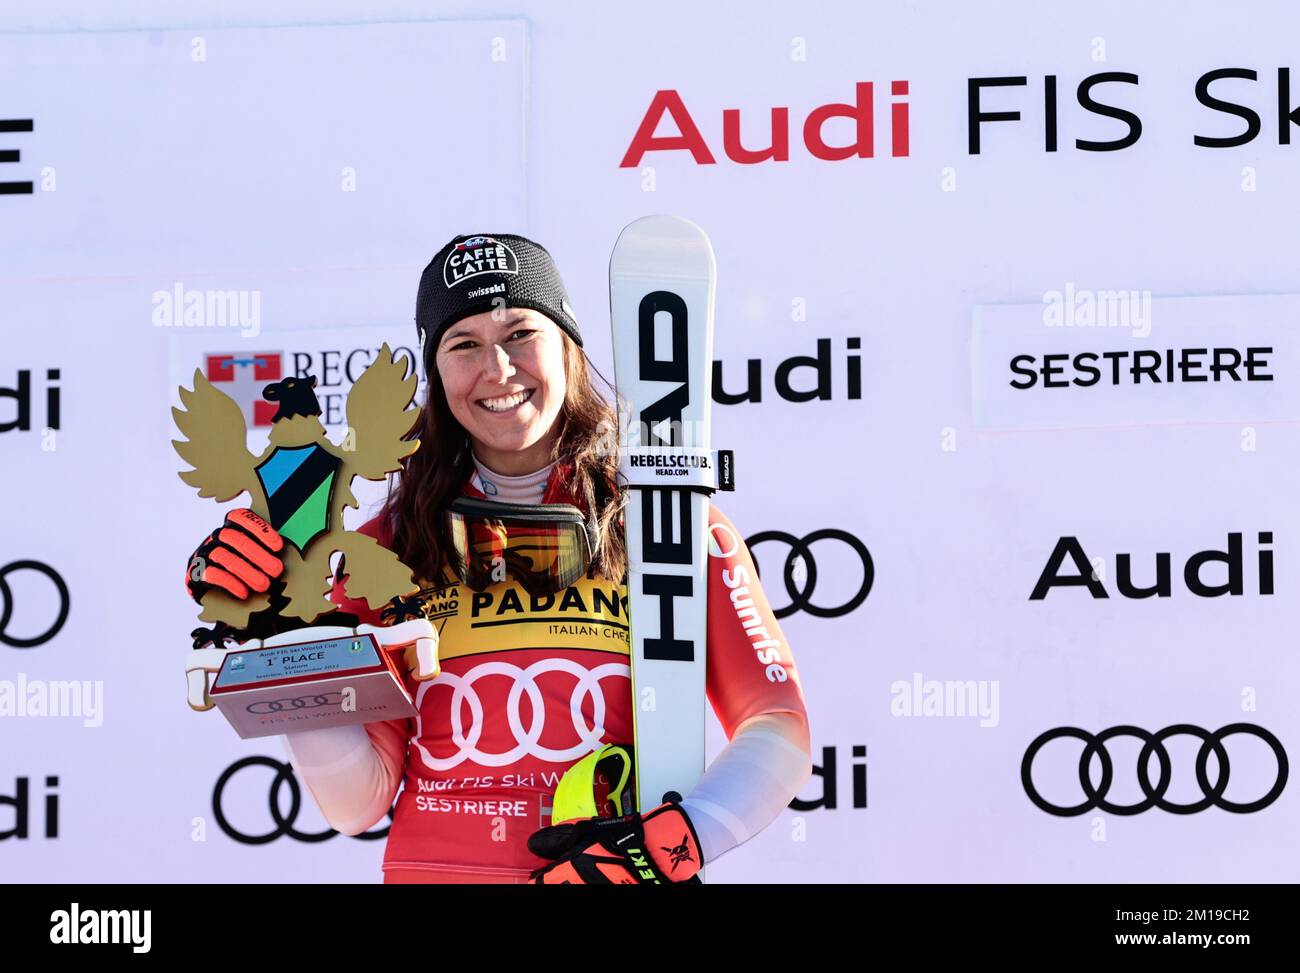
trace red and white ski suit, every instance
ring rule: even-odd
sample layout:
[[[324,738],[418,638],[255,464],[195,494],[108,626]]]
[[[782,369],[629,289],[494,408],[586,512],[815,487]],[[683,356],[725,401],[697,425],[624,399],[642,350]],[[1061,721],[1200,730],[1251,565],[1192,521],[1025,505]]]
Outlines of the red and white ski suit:
[[[286,734],[290,759],[333,828],[356,834],[376,824],[397,801],[382,868],[386,882],[526,881],[529,871],[546,863],[527,851],[527,837],[550,823],[550,802],[556,783],[567,768],[603,743],[631,743],[633,731],[626,587],[596,577],[539,600],[508,579],[476,593],[445,572],[443,577],[420,584],[427,615],[439,631],[440,676],[416,688],[417,718]],[[699,832],[705,862],[745,840],[776,817],[811,774],[805,704],[793,656],[758,582],[758,576],[739,530],[710,502],[706,693],[729,741],[682,804]],[[542,502],[584,505],[564,491],[568,468],[557,462],[547,474]],[[341,580],[330,597],[342,608],[373,624],[381,624],[377,611],[347,597]],[[387,547],[393,541],[387,524],[376,517],[359,529]],[[485,498],[477,475],[464,488],[465,495]]]

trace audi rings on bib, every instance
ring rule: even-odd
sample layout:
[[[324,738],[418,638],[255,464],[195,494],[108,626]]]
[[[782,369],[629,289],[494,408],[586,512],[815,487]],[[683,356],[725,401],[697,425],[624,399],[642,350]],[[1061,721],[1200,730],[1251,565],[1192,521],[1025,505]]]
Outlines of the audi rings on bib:
[[[250,756],[238,760],[224,771],[218,779],[213,792],[212,805],[214,816],[221,830],[230,838],[243,844],[262,845],[286,836],[305,843],[315,843],[327,840],[340,833],[332,829],[315,833],[301,832],[294,826],[302,805],[301,789],[290,764],[264,756]],[[225,788],[235,774],[248,766],[266,766],[275,772],[269,792],[269,811],[275,828],[263,834],[245,834],[234,827],[226,816],[223,805]],[[387,837],[390,828],[386,827],[378,831],[366,832],[352,836],[358,840],[377,840]],[[290,803],[287,815],[280,812],[281,786],[288,786]],[[391,822],[392,813],[391,808],[388,814]]]
[[[605,698],[600,687],[601,680],[614,676],[631,680],[631,667],[625,663],[606,663],[589,669],[569,659],[556,657],[539,660],[524,668],[504,661],[485,662],[460,675],[444,670],[437,680],[421,684],[416,695],[417,720],[414,741],[424,763],[433,771],[447,771],[468,760],[482,767],[510,766],[526,756],[555,763],[567,763],[577,760],[603,745]],[[534,676],[551,671],[566,672],[578,680],[570,694],[570,715],[577,742],[564,749],[548,748],[539,743],[549,714]],[[515,745],[503,753],[488,753],[477,748],[483,734],[486,714],[484,705],[474,688],[475,681],[490,676],[512,677],[513,681],[505,707],[506,717]],[[423,744],[424,697],[436,688],[450,688],[452,692],[448,717],[456,753],[446,758],[435,757]],[[592,726],[587,726],[580,707],[589,695],[592,700]],[[528,727],[524,728],[521,703],[525,693],[529,700],[532,717]],[[465,705],[469,708],[471,723],[467,734],[460,715]]]
[[[50,566],[35,560],[14,561],[0,569],[0,643],[15,648],[32,648],[48,642],[61,630],[69,615],[70,597],[68,588],[62,577]],[[20,638],[8,634],[8,627],[14,611],[14,595],[7,579],[10,574],[23,570],[35,571],[45,576],[54,584],[58,592],[60,605],[56,618],[43,633],[29,638]]]
[[[1288,758],[1278,738],[1267,730],[1253,724],[1235,723],[1212,732],[1187,724],[1178,724],[1153,733],[1128,725],[1111,728],[1095,735],[1077,727],[1059,727],[1045,732],[1035,739],[1026,751],[1021,766],[1022,784],[1031,801],[1044,812],[1068,818],[1095,809],[1117,815],[1134,815],[1154,807],[1176,814],[1193,814],[1212,806],[1234,813],[1252,813],[1271,805],[1283,791],[1289,774]],[[1264,741],[1272,749],[1277,765],[1276,781],[1268,792],[1254,802],[1240,803],[1223,798],[1231,772],[1228,756],[1222,740],[1236,734],[1254,735]],[[1037,754],[1047,743],[1066,737],[1081,739],[1085,745],[1078,764],[1079,781],[1087,799],[1078,805],[1060,806],[1050,803],[1037,791],[1032,779],[1032,765]],[[1132,736],[1144,742],[1137,760],[1137,779],[1146,799],[1135,804],[1117,805],[1105,799],[1113,779],[1113,764],[1104,744],[1116,736]],[[1165,800],[1164,796],[1172,780],[1171,761],[1163,741],[1175,735],[1191,735],[1202,741],[1195,763],[1195,776],[1205,797],[1189,804],[1180,804]],[[1101,780],[1093,787],[1089,771],[1094,755],[1101,761]],[[1217,780],[1212,784],[1207,773],[1210,753],[1215,755],[1218,767]],[[1153,754],[1160,767],[1158,780],[1152,784],[1147,768]]]

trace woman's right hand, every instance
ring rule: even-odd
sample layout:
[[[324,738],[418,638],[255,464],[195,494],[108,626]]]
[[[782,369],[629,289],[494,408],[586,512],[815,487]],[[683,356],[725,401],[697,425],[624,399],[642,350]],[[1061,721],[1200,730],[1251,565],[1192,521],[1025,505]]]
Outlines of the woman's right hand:
[[[212,532],[199,546],[189,560],[186,573],[186,587],[192,598],[201,604],[203,596],[210,590],[220,590],[241,601],[268,590],[273,580],[283,573],[284,539],[267,521],[248,508],[238,508],[227,513],[223,525]]]

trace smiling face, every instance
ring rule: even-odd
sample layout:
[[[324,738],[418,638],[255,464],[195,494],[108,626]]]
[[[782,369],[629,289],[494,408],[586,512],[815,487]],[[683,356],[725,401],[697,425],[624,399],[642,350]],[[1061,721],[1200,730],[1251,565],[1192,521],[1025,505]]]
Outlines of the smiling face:
[[[520,475],[536,471],[549,462],[557,433],[556,423],[566,392],[563,333],[548,316],[530,309],[508,308],[501,312],[483,312],[455,322],[440,338],[435,360],[450,410],[468,433],[477,456],[488,468],[505,475]]]

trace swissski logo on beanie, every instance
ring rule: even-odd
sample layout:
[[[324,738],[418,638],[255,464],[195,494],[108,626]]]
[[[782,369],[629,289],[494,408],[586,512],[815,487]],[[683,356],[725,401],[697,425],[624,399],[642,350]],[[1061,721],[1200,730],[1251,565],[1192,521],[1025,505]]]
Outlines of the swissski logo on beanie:
[[[513,250],[505,243],[489,236],[475,236],[455,244],[445,259],[443,269],[444,285],[450,288],[476,275],[490,272],[514,274],[519,273],[519,260]]]

